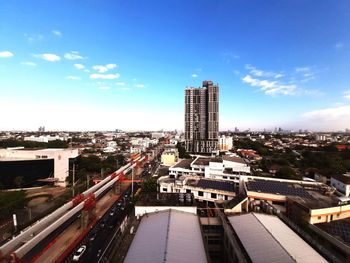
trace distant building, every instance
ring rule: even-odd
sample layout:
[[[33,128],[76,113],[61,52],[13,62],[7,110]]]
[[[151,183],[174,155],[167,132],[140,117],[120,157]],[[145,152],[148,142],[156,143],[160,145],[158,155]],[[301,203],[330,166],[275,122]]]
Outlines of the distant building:
[[[218,146],[220,151],[227,151],[232,149],[233,145],[233,137],[229,136],[221,135],[223,136],[219,137],[219,144]]]
[[[210,153],[215,150],[218,150],[219,112],[219,86],[211,81],[203,81],[202,88],[196,88],[190,87],[185,89],[185,131],[186,151],[193,153]]]
[[[78,149],[52,149],[34,150],[16,149],[0,149],[0,161],[12,161],[45,160],[53,160],[54,164],[53,175],[52,179],[55,184],[56,185],[65,187],[67,183],[66,180],[69,174],[69,163],[70,159],[75,159],[78,155]],[[26,175],[24,172],[23,174],[24,180]],[[47,177],[51,176],[48,173]]]
[[[159,139],[165,137],[165,136],[164,132],[152,132],[151,135],[151,137],[155,139]]]

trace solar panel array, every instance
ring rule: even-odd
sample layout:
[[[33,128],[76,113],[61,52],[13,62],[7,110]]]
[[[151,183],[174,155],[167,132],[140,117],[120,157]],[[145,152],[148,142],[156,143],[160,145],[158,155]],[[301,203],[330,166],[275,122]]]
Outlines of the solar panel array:
[[[198,187],[201,187],[207,189],[213,189],[217,190],[233,192],[235,191],[234,186],[233,184],[229,182],[217,181],[202,179],[200,179],[197,184]]]
[[[302,197],[311,198],[311,196],[304,188],[300,187],[296,188],[289,184],[276,181],[256,180],[252,181],[248,181],[247,185],[248,191],[262,192],[267,193],[284,195],[289,196],[298,196]]]
[[[342,220],[338,220],[327,223],[322,223],[316,225],[328,233],[334,236],[339,236],[346,242],[350,244],[350,220],[346,219]]]

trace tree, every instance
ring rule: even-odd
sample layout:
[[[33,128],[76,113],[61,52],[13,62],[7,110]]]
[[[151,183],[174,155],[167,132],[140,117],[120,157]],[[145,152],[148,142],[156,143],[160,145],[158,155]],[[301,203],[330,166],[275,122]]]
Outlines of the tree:
[[[299,180],[301,179],[299,175],[298,177],[295,172],[291,167],[287,166],[283,166],[276,172],[276,176],[277,178],[288,179],[295,180]]]
[[[157,179],[155,177],[151,177],[149,178],[145,181],[143,182],[142,187],[142,191],[145,192],[157,192]]]
[[[190,158],[190,156],[187,152],[185,148],[181,143],[177,143],[177,148],[179,152],[179,158]]]
[[[18,188],[22,188],[25,182],[24,177],[20,176],[18,176],[14,178],[14,183],[17,187]]]

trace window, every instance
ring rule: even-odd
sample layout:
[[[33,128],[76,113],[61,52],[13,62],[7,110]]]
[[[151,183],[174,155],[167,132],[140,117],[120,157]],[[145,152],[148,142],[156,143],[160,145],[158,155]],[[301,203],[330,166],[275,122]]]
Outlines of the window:
[[[167,188],[163,188],[163,190],[162,188],[163,192],[167,192]]]
[[[215,193],[211,193],[211,198],[217,199],[215,198],[217,198],[217,194]]]
[[[202,191],[198,191],[198,196],[204,196]]]
[[[191,190],[190,189],[186,189],[186,193],[191,193]]]
[[[318,216],[318,220],[321,220],[321,216]]]

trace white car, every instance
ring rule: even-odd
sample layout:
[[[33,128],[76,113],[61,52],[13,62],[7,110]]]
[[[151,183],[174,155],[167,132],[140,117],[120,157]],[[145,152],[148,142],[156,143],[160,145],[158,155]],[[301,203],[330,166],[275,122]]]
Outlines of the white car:
[[[73,256],[73,261],[79,261],[80,257],[82,256],[86,249],[86,245],[81,246],[78,250],[77,250]]]

